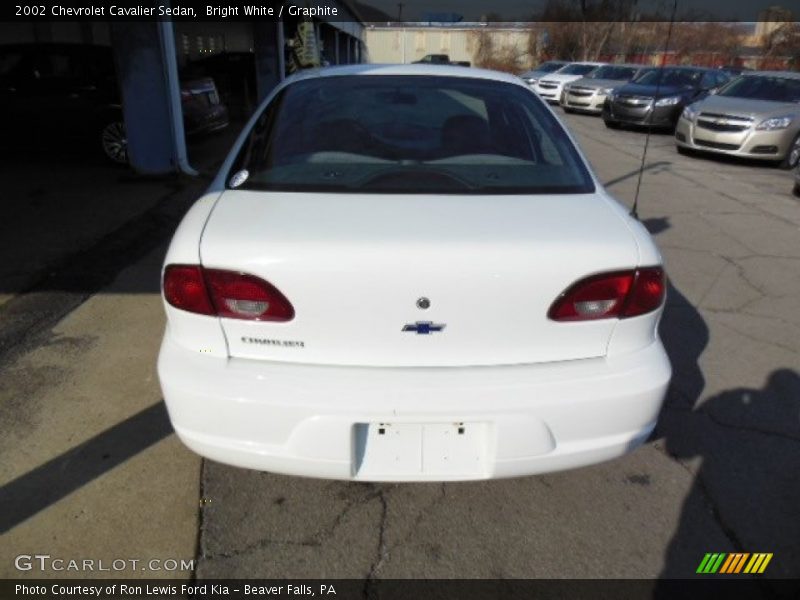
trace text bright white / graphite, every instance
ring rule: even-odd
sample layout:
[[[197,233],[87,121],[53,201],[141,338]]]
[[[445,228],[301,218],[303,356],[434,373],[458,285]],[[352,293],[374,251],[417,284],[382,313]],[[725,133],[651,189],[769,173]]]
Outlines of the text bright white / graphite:
[[[246,17],[259,16],[259,17],[270,16],[281,17],[285,12],[288,16],[303,17],[338,16],[338,8],[327,6],[303,6],[293,5],[285,6],[283,9],[270,6],[248,5],[242,6],[206,6],[205,16],[210,17],[217,17],[224,18],[246,16]]]

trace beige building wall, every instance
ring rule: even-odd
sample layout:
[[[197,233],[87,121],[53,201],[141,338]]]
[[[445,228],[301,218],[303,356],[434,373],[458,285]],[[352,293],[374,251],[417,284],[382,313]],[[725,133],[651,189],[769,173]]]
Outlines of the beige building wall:
[[[495,48],[503,48],[513,44],[521,54],[526,53],[530,37],[529,31],[509,28],[395,27],[368,28],[365,37],[371,63],[409,63],[419,60],[427,54],[448,54],[451,61],[468,61],[474,64],[477,47],[477,36],[483,31],[492,38],[492,43]]]

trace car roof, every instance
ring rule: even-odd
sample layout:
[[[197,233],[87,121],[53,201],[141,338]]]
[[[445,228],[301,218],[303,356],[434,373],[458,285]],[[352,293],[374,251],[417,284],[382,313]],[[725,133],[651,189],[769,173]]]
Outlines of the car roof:
[[[403,75],[420,75],[480,79],[514,84],[524,86],[518,76],[502,72],[471,67],[448,65],[417,64],[359,64],[327,67],[311,69],[298,72],[287,78],[286,82],[319,77]]]
[[[640,64],[634,63],[608,63],[603,65],[604,66],[614,67],[633,68],[641,68],[639,69],[648,68],[656,68],[651,65]]]
[[[716,72],[720,71],[720,69],[715,69],[706,67],[702,67],[689,65],[666,65],[662,67],[654,67],[657,68],[662,68],[666,70],[679,70],[701,72],[713,71]]]
[[[743,72],[740,76],[751,77],[777,77],[789,79],[793,79],[800,80],[800,72],[784,71],[752,71],[748,72]]]

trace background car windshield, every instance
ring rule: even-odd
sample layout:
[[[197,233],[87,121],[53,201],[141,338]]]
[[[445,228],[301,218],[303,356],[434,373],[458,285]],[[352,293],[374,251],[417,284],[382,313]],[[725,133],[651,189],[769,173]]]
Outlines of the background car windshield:
[[[258,119],[235,162],[231,175],[245,168],[250,175],[240,187],[247,189],[381,193],[466,193],[491,194],[550,193],[589,193],[595,188],[586,167],[560,124],[533,93],[520,85],[479,79],[425,76],[366,76],[326,76],[294,82],[281,92]]]
[[[722,96],[782,102],[800,103],[800,79],[762,76],[743,76],[732,81],[721,90],[718,95]]]
[[[572,64],[567,66],[563,68],[558,71],[559,74],[572,75],[585,75],[593,71],[597,68],[597,65]]]
[[[668,69],[655,69],[645,72],[634,80],[635,83],[643,85],[680,86],[698,86],[704,72],[684,69]]]
[[[588,77],[595,79],[622,80],[628,81],[636,74],[637,69],[632,67],[602,66],[591,72]]]
[[[0,76],[9,76],[20,63],[22,59],[22,55],[20,52],[12,51],[2,51],[0,54]]]
[[[533,71],[544,72],[549,73],[557,70],[565,66],[565,63],[557,62],[546,62],[531,70]]]

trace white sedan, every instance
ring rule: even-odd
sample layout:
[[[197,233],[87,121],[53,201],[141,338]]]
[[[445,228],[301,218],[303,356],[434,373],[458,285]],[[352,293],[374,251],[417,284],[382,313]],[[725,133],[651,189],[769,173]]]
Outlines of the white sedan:
[[[533,88],[536,93],[548,102],[554,104],[559,104],[563,94],[565,85],[583,78],[605,64],[597,62],[578,62],[571,63],[560,69],[541,78],[534,84]]]
[[[163,291],[168,321],[157,368],[172,423],[182,442],[201,455],[227,464],[285,474],[366,481],[462,480],[521,476],[582,466],[620,456],[643,442],[653,431],[672,371],[657,331],[666,293],[661,257],[646,229],[604,190],[563,125],[522,80],[502,73],[457,67],[356,65],[299,73],[280,84],[251,118],[210,188],[188,212],[172,240],[163,269]]]

